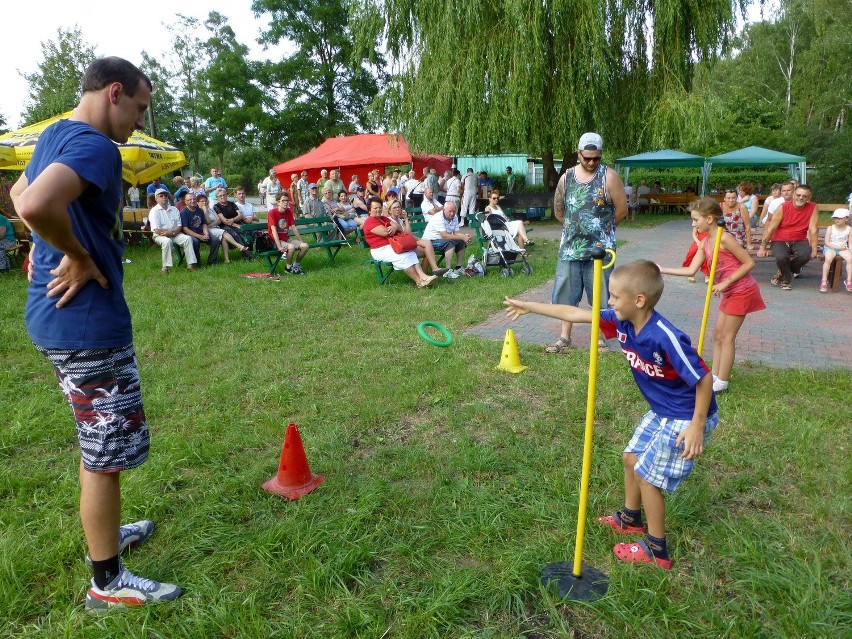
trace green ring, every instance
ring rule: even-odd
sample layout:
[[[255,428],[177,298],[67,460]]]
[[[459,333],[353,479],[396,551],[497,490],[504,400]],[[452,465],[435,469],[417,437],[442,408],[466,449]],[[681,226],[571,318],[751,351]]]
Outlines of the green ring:
[[[433,346],[442,347],[448,347],[452,345],[454,341],[452,334],[442,325],[435,322],[427,321],[419,324],[417,329],[419,334],[422,339]],[[428,326],[437,329],[443,336],[445,341],[440,341],[433,338],[427,334],[425,330]]]

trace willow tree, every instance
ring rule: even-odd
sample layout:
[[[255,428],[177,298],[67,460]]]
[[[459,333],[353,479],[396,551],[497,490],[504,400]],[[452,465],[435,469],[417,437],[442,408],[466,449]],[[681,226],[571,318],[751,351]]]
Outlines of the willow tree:
[[[590,129],[602,131],[610,149],[636,151],[640,144],[677,144],[686,136],[701,134],[708,116],[704,104],[690,95],[694,64],[718,56],[734,31],[734,0],[464,0],[436,0],[427,3],[414,0],[354,0],[362,34],[368,42],[381,35],[398,67],[394,83],[375,103],[388,127],[402,132],[418,149],[454,154],[471,153],[527,152],[544,158],[547,184],[554,186],[553,155],[572,156],[579,133]]]

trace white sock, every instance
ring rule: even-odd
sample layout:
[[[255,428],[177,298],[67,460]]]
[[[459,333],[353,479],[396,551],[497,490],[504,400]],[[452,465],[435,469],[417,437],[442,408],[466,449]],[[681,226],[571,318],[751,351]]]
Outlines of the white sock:
[[[716,379],[713,384],[713,391],[718,393],[724,391],[728,389],[728,381],[726,380]]]

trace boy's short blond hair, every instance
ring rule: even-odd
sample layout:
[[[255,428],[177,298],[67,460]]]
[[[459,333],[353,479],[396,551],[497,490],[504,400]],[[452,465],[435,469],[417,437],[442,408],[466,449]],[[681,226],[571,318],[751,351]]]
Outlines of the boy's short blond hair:
[[[620,285],[631,295],[644,294],[646,301],[647,310],[653,310],[661,297],[664,287],[664,281],[658,266],[649,260],[639,260],[616,267],[612,273],[610,278],[617,278]]]

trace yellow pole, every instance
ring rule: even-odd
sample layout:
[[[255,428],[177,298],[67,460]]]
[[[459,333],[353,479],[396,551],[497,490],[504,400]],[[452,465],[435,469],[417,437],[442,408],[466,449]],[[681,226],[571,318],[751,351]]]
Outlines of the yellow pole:
[[[598,348],[599,326],[601,302],[602,262],[605,255],[604,249],[598,248],[592,250],[592,256],[594,260],[594,285],[592,305],[592,316],[590,346],[590,359],[583,455],[579,504],[573,570],[574,577],[578,578],[582,577],[582,559],[587,506],[588,502],[588,489],[591,465],[594,422],[596,385],[598,358]]]
[[[702,356],[704,341],[709,314],[713,286],[715,281],[715,275],[722,237],[725,227],[725,223],[724,218],[719,218],[717,222],[717,232],[715,240],[713,256],[712,257],[711,266],[707,288],[697,351],[699,356]]]

